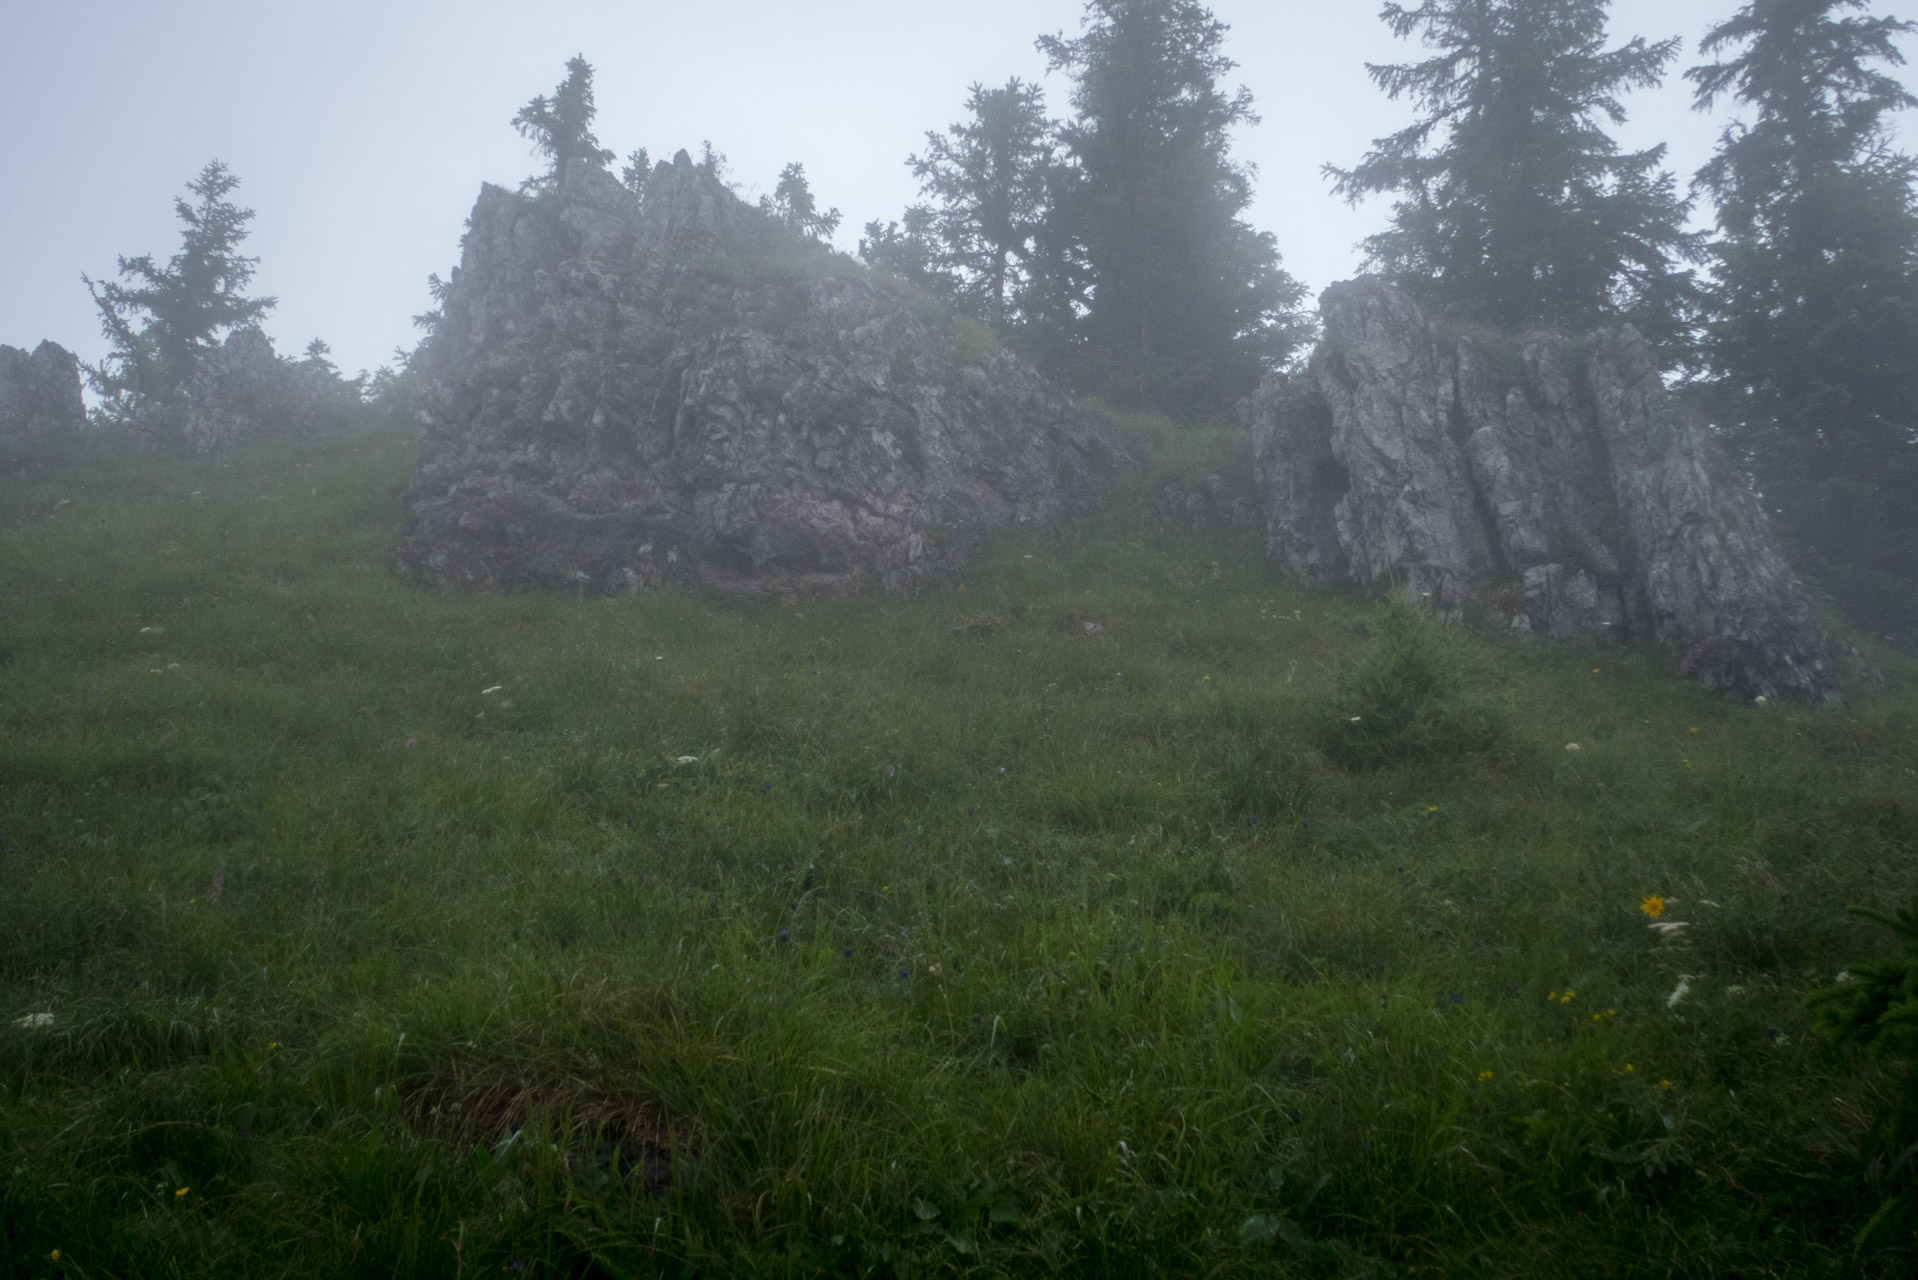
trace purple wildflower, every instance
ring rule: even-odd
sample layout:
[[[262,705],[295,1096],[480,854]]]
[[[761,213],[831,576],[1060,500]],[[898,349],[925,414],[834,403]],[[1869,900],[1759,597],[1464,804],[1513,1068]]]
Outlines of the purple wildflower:
[[[782,927],[776,932],[776,942],[780,945],[785,945],[789,943],[791,937],[789,929]]]
[[[406,742],[407,749],[413,749],[417,747],[417,739],[409,737]]]

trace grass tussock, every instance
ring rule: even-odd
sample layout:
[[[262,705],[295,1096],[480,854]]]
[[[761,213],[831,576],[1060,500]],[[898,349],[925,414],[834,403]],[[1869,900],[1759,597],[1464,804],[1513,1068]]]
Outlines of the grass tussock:
[[[1879,698],[1835,713],[1739,707],[1681,682],[1660,655],[1482,641],[1354,596],[1283,587],[1250,535],[1170,533],[1128,500],[1053,545],[1007,536],[965,585],[907,603],[876,597],[724,608],[668,591],[619,600],[422,594],[388,572],[412,441],[371,427],[189,459],[131,453],[99,437],[6,447],[0,477],[0,1257],[18,1275],[1539,1276],[1566,1266],[1603,1276],[1910,1275],[1908,1235],[1855,1242],[1886,1201],[1870,1135],[1901,1095],[1902,1058],[1832,1045],[1805,998],[1890,947],[1847,903],[1894,907],[1918,885],[1918,779],[1906,672]],[[1148,468],[1230,470],[1196,435],[1139,423]],[[1335,712],[1376,718],[1363,739],[1325,728]]]

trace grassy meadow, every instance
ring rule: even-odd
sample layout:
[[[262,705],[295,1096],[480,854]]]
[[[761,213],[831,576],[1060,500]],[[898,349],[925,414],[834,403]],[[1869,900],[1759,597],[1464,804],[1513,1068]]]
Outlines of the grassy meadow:
[[[1497,729],[1483,744],[1353,767],[1333,749],[1379,629],[1370,599],[1285,586],[1251,534],[1161,528],[1148,500],[1167,472],[1210,464],[1243,473],[1242,440],[1131,425],[1154,474],[1120,481],[1112,508],[1053,542],[1005,536],[975,578],[909,602],[877,597],[723,606],[670,591],[620,599],[433,595],[390,573],[413,439],[389,424],[177,458],[90,436],[0,452],[0,1276],[1725,1276],[1913,1275],[1909,1240],[1854,1257],[1852,1241],[1884,1197],[1860,1144],[1896,1092],[1899,1065],[1830,1044],[1805,997],[1890,943],[1845,905],[1901,903],[1918,885],[1918,757],[1910,667],[1842,710],[1758,709],[1686,685],[1659,654],[1445,637]]]

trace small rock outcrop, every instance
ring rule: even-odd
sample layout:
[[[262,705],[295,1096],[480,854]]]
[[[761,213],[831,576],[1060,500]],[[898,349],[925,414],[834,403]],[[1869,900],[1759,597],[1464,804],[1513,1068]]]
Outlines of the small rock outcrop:
[[[1757,499],[1702,426],[1688,419],[1670,397],[1641,337],[1628,326],[1578,339],[1535,333],[1510,350],[1489,339],[1444,339],[1409,297],[1379,280],[1364,279],[1330,287],[1321,299],[1325,338],[1304,371],[1269,377],[1249,406],[1260,484],[1267,500],[1269,553],[1292,575],[1305,580],[1395,581],[1445,614],[1481,625],[1571,639],[1650,640],[1668,648],[1683,673],[1707,686],[1750,695],[1818,702],[1839,696],[1826,636],[1814,623],[1807,594],[1779,551]]]
[[[403,573],[429,584],[477,588],[560,587],[609,594],[672,581],[728,596],[880,587],[905,594],[966,569],[993,531],[1014,524],[1044,527],[1092,498],[1117,447],[1057,389],[966,322],[787,229],[740,198],[684,152],[656,168],[638,196],[595,168],[570,162],[552,193],[530,197],[487,185],[477,201],[438,324],[424,351],[418,407],[426,438],[408,493],[410,524],[396,563]]]
[[[342,380],[332,368],[284,359],[277,354],[270,338],[260,328],[248,326],[230,331],[220,346],[211,349],[199,359],[187,384],[182,430],[187,443],[201,453],[275,429],[309,429],[333,420],[360,404],[357,384]]]
[[[0,344],[0,437],[42,434],[47,431],[84,425],[85,415],[79,360],[72,353],[50,341],[42,341],[32,352]]]

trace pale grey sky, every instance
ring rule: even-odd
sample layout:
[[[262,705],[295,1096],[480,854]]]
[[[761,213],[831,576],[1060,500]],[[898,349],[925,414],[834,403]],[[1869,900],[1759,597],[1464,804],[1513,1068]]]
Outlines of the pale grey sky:
[[[692,0],[542,0],[340,0],[303,4],[250,0],[0,0],[0,179],[0,342],[27,346],[49,337],[93,359],[104,347],[79,274],[111,275],[117,253],[169,255],[178,245],[171,198],[209,158],[220,157],[245,181],[238,198],[258,212],[248,248],[262,259],[255,289],[281,299],[266,327],[287,352],[324,336],[348,372],[384,363],[394,346],[416,340],[408,318],[427,306],[424,277],[455,262],[459,232],[482,181],[517,183],[535,163],[507,122],[521,104],[558,83],[568,57],[582,52],[596,69],[601,141],[622,153],[643,144],[658,158],[712,139],[749,195],[768,188],[785,162],[803,161],[820,200],[845,212],[840,242],[851,249],[865,220],[896,217],[916,193],[903,161],[928,131],[956,121],[968,84],[1043,73],[1035,35],[1078,28],[1082,0]],[[1363,64],[1419,57],[1418,46],[1389,37],[1373,0],[1216,0],[1241,81],[1255,92],[1264,123],[1242,133],[1237,154],[1261,170],[1253,222],[1276,233],[1289,269],[1315,291],[1355,270],[1355,243],[1380,224],[1380,209],[1351,210],[1330,195],[1319,165],[1352,163],[1370,141],[1410,119],[1369,84]],[[1636,95],[1622,140],[1635,147],[1666,140],[1682,176],[1702,163],[1722,122],[1691,113],[1685,85],[1675,77],[1662,90]],[[1613,36],[1685,37],[1690,66],[1699,34],[1735,9],[1738,0],[1615,0]],[[1876,12],[1918,18],[1918,0],[1880,0]],[[1047,82],[1054,114],[1066,110],[1064,84]],[[1904,118],[1903,145],[1912,147],[1918,123]]]

